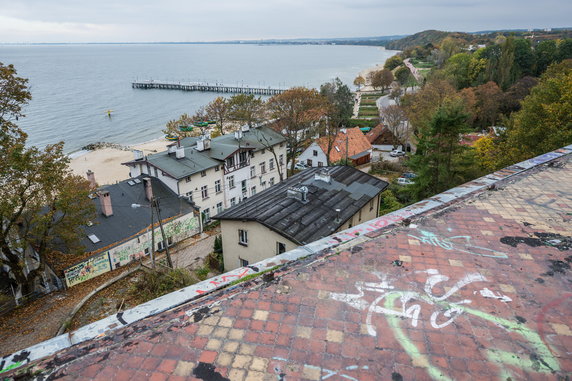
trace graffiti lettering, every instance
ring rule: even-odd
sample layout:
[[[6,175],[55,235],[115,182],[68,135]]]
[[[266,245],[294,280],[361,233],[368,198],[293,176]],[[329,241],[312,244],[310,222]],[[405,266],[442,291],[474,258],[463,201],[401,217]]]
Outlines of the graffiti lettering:
[[[338,371],[316,366],[312,365],[304,364],[304,368],[320,371],[320,380],[326,380],[332,377],[337,376],[341,378],[353,381],[358,381],[358,379],[349,375],[344,373],[345,371],[368,370],[369,368],[368,366],[364,366],[352,365],[346,367]],[[280,357],[273,357],[273,360],[284,362],[288,362],[288,360]],[[278,373],[282,374],[280,368],[276,368],[275,371]]]
[[[417,236],[410,234],[408,236],[417,240],[423,243],[442,248],[449,251],[453,250],[479,256],[498,258],[509,258],[505,253],[491,249],[474,245],[471,242],[471,236],[440,237],[434,233],[418,229],[421,235]]]

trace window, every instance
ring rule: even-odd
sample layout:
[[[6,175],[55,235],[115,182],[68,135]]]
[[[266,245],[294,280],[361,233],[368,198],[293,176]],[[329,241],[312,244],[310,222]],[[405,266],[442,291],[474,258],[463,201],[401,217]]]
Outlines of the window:
[[[215,171],[219,171],[219,166],[215,166]]]
[[[250,177],[253,178],[256,176],[256,168],[255,166],[251,166],[250,169]]]
[[[311,159],[307,159],[307,165],[311,167],[312,165],[312,160]]]
[[[154,176],[157,177],[158,177],[158,173],[157,168],[154,167],[153,170],[154,168]]]
[[[313,150],[313,156],[317,157],[318,155],[318,151],[317,150]]]
[[[242,180],[241,183],[241,189],[243,197],[246,197],[247,193],[247,184],[246,180]]]
[[[254,196],[256,193],[256,186],[253,186],[251,189],[251,196]]]
[[[226,164],[228,168],[234,167],[234,156],[232,156],[226,159]]]
[[[189,176],[185,178],[185,181],[188,182],[186,183],[191,182],[191,176]]]
[[[150,251],[150,250],[148,247],[144,249],[144,251],[145,255],[149,255]]]
[[[318,167],[322,167],[323,166],[323,162],[318,162]]]
[[[249,265],[249,262],[246,260],[239,258],[240,264],[241,267],[245,267]]]
[[[157,250],[160,251],[164,250],[165,249],[163,241],[159,241],[157,244]]]
[[[247,246],[248,244],[248,235],[246,230],[240,229],[238,231],[239,239],[238,243],[242,245]]]
[[[188,197],[189,201],[193,201],[193,191],[190,191],[186,193],[185,196]]]
[[[277,250],[276,255],[286,252],[286,244],[281,242],[277,242]]]
[[[206,175],[206,171],[201,171],[201,177],[205,177]]]
[[[262,181],[264,182],[261,182],[261,185],[264,190],[266,187],[266,181]]]
[[[222,202],[218,202],[216,206],[217,214],[222,212],[223,210],[223,206]]]
[[[250,151],[250,157],[253,158],[255,157],[255,155],[254,151]]]
[[[274,170],[274,160],[275,159],[271,158],[269,160],[269,170]]]
[[[229,176],[228,178],[229,188],[231,189],[235,188],[234,177],[235,176]]]
[[[201,194],[203,199],[209,198],[208,197],[208,189],[206,185],[205,185],[201,187]]]
[[[202,213],[203,213],[203,218],[205,222],[211,221],[210,220],[210,208],[205,208]]]
[[[230,202],[231,206],[235,206],[236,204],[236,198],[234,197],[230,199]]]
[[[265,162],[262,162],[261,164],[260,162],[260,166],[261,174],[265,174],[266,173],[266,169]]]
[[[173,245],[173,241],[172,237],[167,237],[167,242],[168,246],[172,246]]]
[[[265,153],[265,149],[262,149],[261,154],[264,155]]]
[[[279,165],[283,165],[283,157],[284,155],[282,154],[280,155],[279,156]]]
[[[221,192],[221,180],[216,180],[215,183],[215,191],[217,194]]]
[[[374,200],[372,199],[369,204],[369,210],[372,211],[374,207]]]
[[[241,166],[243,166],[247,164],[247,152],[245,151],[243,151],[239,153],[239,162]]]
[[[271,186],[275,185],[274,184],[274,177],[272,177],[271,179],[270,177],[269,184]]]

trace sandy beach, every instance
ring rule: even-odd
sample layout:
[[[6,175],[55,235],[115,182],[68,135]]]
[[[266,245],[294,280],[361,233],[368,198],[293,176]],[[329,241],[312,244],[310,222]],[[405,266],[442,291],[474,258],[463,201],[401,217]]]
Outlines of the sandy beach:
[[[90,151],[83,155],[72,159],[70,163],[70,167],[75,174],[85,177],[88,170],[94,171],[97,183],[100,185],[112,184],[125,179],[129,178],[129,167],[120,164],[133,159],[133,154],[131,150],[141,150],[145,155],[163,151],[170,142],[163,138],[136,145],[125,147],[129,150],[124,150],[113,148],[104,148]]]

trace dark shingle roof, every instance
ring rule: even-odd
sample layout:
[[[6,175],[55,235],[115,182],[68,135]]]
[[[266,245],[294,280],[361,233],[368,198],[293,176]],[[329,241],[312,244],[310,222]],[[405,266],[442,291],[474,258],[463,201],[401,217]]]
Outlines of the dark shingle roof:
[[[388,183],[348,166],[313,168],[307,169],[219,214],[213,218],[224,220],[242,220],[257,221],[300,245],[317,240],[334,232],[373,198],[387,187]],[[304,203],[296,199],[286,197],[288,188],[306,186],[308,190],[308,202]],[[331,176],[331,183],[315,179],[315,175],[323,170],[327,170]],[[336,209],[341,209],[341,219],[336,223]]]
[[[151,218],[150,202],[146,200],[143,178],[149,176],[141,176],[102,188],[110,193],[113,212],[113,216],[107,217],[102,214],[99,198],[93,200],[97,210],[97,216],[92,225],[84,227],[85,235],[82,241],[86,252],[92,252],[102,248],[122,241],[134,235],[150,226]],[[155,178],[151,178],[154,196],[159,199],[161,218],[165,219],[193,212],[193,206],[184,199],[180,199],[177,195]],[[93,244],[87,235],[95,234],[100,241]],[[142,182],[131,185],[128,184],[137,178]],[[131,208],[131,204],[139,204],[143,207]]]

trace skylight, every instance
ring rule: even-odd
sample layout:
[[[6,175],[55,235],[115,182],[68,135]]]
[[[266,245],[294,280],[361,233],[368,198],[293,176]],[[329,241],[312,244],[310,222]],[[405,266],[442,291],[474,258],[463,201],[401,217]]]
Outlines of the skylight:
[[[100,242],[100,239],[94,234],[90,234],[92,235],[88,235],[88,237],[91,241],[91,242],[95,244],[96,243]]]

